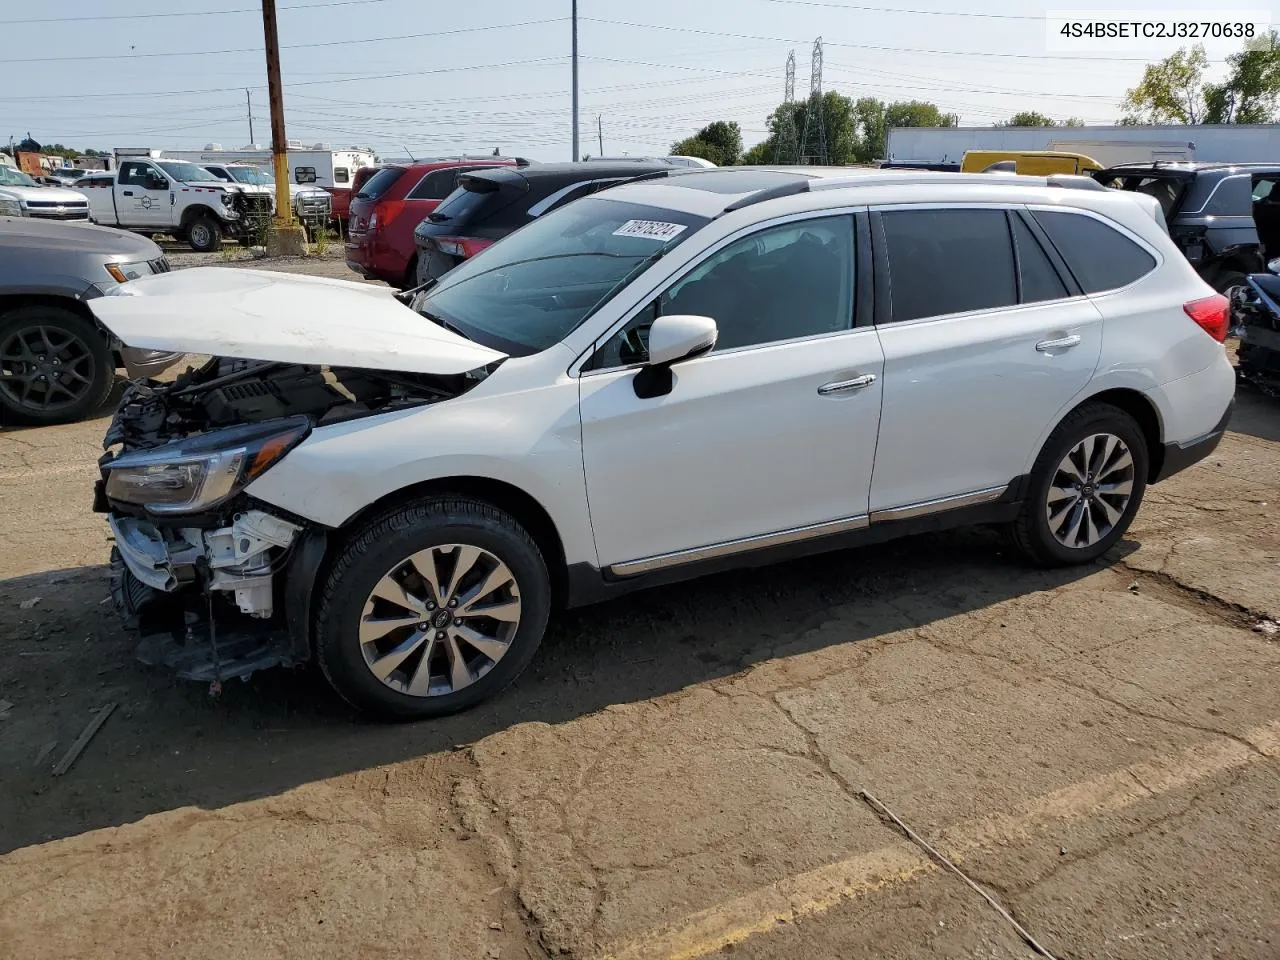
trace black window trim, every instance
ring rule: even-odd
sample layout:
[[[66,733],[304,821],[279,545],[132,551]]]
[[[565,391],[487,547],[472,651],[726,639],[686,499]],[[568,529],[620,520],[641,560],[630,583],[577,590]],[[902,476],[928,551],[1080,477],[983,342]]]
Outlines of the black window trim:
[[[621,316],[581,352],[567,370],[568,376],[579,378],[641,369],[645,364],[633,364],[598,368],[591,366],[595,356],[617,333],[651,305],[652,301],[680,278],[731,244],[757,233],[803,220],[828,219],[841,216],[852,217],[855,248],[854,263],[854,291],[853,316],[849,327],[841,330],[743,346],[720,352],[712,352],[699,360],[733,356],[748,351],[866,332],[873,327],[872,323],[862,321],[865,296],[861,294],[861,285],[867,282],[871,259],[871,249],[863,250],[863,231],[859,225],[860,218],[865,225],[868,210],[865,205],[802,211],[747,225],[704,248],[678,268],[648,288],[639,301],[626,308]],[[615,300],[629,292],[630,287],[615,296]],[[634,280],[632,286],[645,278],[643,274]]]
[[[1113,295],[1119,292],[1126,291],[1145,280],[1165,265],[1165,257],[1157,248],[1121,223],[1087,208],[1037,204],[1029,204],[1025,206],[1034,221],[1036,211],[1089,217],[1116,231],[1137,245],[1152,257],[1155,263],[1152,268],[1125,285],[1091,293],[1083,293],[1082,285],[1076,284],[1082,291],[1081,295],[1093,298]],[[1060,257],[1060,253],[1050,239],[1049,245]],[[1036,222],[1037,226],[1048,240],[1047,232]]]
[[[1046,232],[1026,206],[1010,213],[1018,216],[1040,244],[1042,249],[1068,290],[1068,297],[1062,299],[1070,299],[1085,295],[1083,288]],[[1051,300],[1040,303],[1052,303],[1060,301]],[[1019,286],[1021,283],[1021,276],[1019,272]],[[1015,257],[1016,255],[1016,238],[1015,240]]]

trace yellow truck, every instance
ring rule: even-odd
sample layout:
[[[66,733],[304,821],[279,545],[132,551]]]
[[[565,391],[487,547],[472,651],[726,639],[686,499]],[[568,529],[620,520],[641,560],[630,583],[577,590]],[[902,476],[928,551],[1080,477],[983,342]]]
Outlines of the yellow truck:
[[[1059,151],[1023,151],[969,150],[962,156],[961,171],[979,173],[994,169],[1011,171],[1021,175],[1044,176],[1054,174],[1069,174],[1088,175],[1092,172],[1104,169],[1098,162],[1083,154]]]

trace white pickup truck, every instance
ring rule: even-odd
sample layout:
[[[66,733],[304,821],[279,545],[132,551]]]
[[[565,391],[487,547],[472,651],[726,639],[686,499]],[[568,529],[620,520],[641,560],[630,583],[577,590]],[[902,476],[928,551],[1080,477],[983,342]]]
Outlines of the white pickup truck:
[[[203,162],[199,164],[222,182],[236,184],[249,195],[264,195],[269,198],[272,214],[275,209],[275,180],[271,174],[257,166],[246,163]],[[322,188],[292,183],[288,185],[294,217],[310,232],[317,230],[328,222],[332,214],[332,196]]]
[[[89,199],[90,218],[96,223],[146,234],[167,234],[187,242],[193,250],[204,252],[220,249],[224,238],[246,238],[266,226],[271,214],[269,197],[259,194],[248,194],[238,186],[220,181],[204,168],[189,162],[149,157],[120,155],[114,176],[86,178],[82,190]]]

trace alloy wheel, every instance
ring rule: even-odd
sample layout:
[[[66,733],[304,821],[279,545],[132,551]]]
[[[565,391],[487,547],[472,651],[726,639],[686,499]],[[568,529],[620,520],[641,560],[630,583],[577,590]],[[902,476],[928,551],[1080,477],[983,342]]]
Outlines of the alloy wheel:
[[[447,543],[419,551],[397,564],[378,581],[366,600],[359,624],[359,644],[367,667],[383,684],[401,693],[419,698],[452,694],[472,684],[489,672],[508,651],[521,621],[520,589],[510,569],[497,556],[477,546]]]
[[[96,372],[93,351],[75,334],[56,326],[34,325],[13,329],[0,344],[0,390],[18,406],[35,411],[52,413],[78,403],[93,387]]]
[[[1046,514],[1049,530],[1058,542],[1069,548],[1080,549],[1092,546],[1108,536],[1124,516],[1132,497],[1135,477],[1132,453],[1124,440],[1113,434],[1099,433],[1086,437],[1070,449],[1060,462],[1050,482],[1046,504]]]

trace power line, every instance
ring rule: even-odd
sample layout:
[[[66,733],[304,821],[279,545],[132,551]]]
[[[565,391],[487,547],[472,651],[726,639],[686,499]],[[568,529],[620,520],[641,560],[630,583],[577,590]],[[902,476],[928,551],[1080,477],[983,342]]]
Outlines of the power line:
[[[1044,21],[1042,16],[1028,15],[981,13],[966,11],[948,11],[870,6],[831,2],[827,0],[763,0],[767,2],[837,9],[849,11],[934,16],[967,17],[989,19],[1027,21]]]
[[[261,15],[261,7],[256,7],[197,11],[155,12],[140,14],[96,15],[77,15],[72,18],[65,16],[50,18],[36,18],[5,21],[0,21],[0,25],[9,26],[13,25],[57,23],[62,26],[77,22],[130,20],[142,19],[149,20],[160,18],[225,15],[251,13]],[[305,10],[389,2],[387,0],[328,0],[328,2],[282,6],[278,10]]]
[[[342,78],[297,82],[283,85],[288,89],[293,87],[411,77],[477,70],[558,63],[568,59],[567,55],[552,57],[536,58],[487,64],[478,64],[418,71],[409,71],[387,74],[354,76]],[[236,86],[175,91],[163,90],[141,92],[83,93],[68,95],[57,95],[0,97],[0,101],[34,101],[100,98],[127,98],[196,95],[244,90],[244,84]],[[263,89],[261,84],[251,89]]]
[[[1119,57],[1109,56],[1093,57],[1066,55],[1007,53],[988,51],[971,51],[900,47],[825,40],[825,46],[897,53],[1038,60],[1061,60],[1075,62],[1129,62],[1150,63],[1151,59],[1143,57]],[[745,34],[686,27],[599,18],[579,17],[581,21],[619,26],[743,39],[784,43],[808,42],[791,38]],[[1211,59],[1212,64],[1226,61]]]
[[[414,39],[434,39],[440,37],[461,34],[532,26],[564,22],[569,18],[561,17],[513,23],[489,25],[393,36],[338,40],[297,44],[282,45],[281,49],[306,49]],[[82,55],[53,57],[6,59],[6,63],[76,62],[94,60],[129,60],[147,58],[188,57],[250,53],[262,53],[264,48],[260,47],[128,54],[104,55]]]

